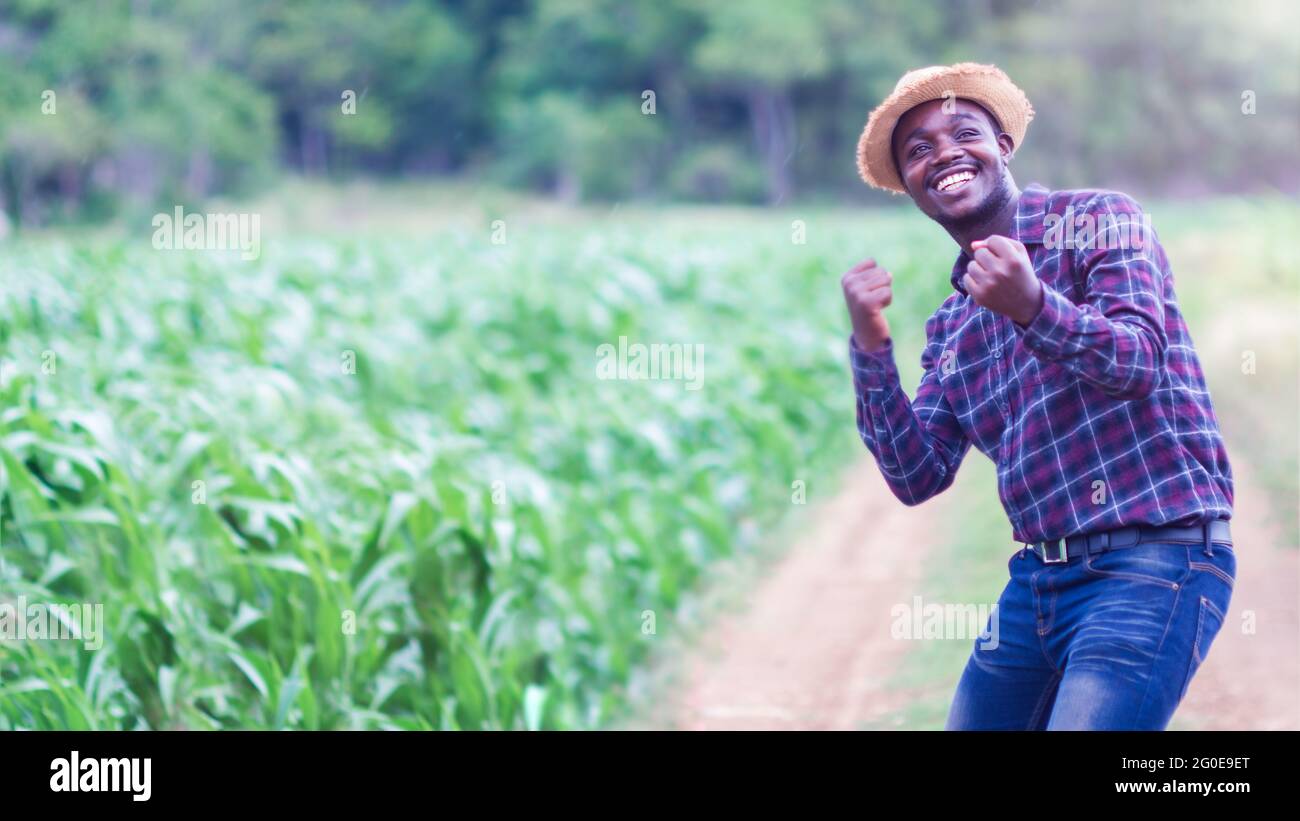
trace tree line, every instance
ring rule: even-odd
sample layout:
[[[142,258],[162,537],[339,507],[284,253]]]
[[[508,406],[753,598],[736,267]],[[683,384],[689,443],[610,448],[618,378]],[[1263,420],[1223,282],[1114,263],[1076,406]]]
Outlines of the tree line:
[[[1055,185],[1125,186],[1171,194],[1219,191],[1296,190],[1300,172],[1291,159],[1300,134],[1300,17],[1287,1],[1154,3],[1011,0],[748,0],[722,3],[703,0],[317,0],[284,1],[0,0],[0,199],[11,223],[28,225],[107,218],[128,207],[152,208],[256,191],[286,172],[318,176],[453,177],[531,190],[572,200],[867,201],[873,197],[855,176],[854,146],[867,114],[908,68],[967,60],[998,63],[1025,89],[1038,112],[1024,150],[1016,153],[1017,175]]]

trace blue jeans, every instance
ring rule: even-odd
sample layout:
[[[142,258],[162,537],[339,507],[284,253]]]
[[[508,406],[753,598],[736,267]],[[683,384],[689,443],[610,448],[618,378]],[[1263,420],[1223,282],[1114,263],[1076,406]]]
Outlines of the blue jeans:
[[[1105,730],[1164,730],[1226,618],[1236,575],[1236,556],[1229,545],[1214,541],[1208,553],[1203,543],[1155,541],[1079,557],[1062,564],[1047,564],[1028,548],[1013,555],[1008,564],[1010,578],[989,621],[984,639],[977,639],[956,691],[945,729],[971,730],[1080,729]],[[991,621],[999,618],[996,633]]]

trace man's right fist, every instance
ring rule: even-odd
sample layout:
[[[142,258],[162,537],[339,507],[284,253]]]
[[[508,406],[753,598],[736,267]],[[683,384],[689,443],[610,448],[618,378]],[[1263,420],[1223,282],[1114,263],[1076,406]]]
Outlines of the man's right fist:
[[[882,310],[892,302],[892,274],[876,265],[874,259],[867,259],[852,267],[842,278],[842,286],[853,329],[853,335],[857,345],[863,352],[873,352],[883,348],[890,335],[888,324]]]

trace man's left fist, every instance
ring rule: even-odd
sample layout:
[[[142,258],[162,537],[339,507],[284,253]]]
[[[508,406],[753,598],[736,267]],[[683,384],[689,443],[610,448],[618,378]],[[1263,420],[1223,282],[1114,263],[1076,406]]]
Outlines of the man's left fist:
[[[973,257],[961,281],[964,287],[978,305],[1008,317],[1022,326],[1028,326],[1041,310],[1043,298],[1042,285],[1035,273],[1025,247],[1019,242],[1001,235],[991,235],[987,239],[972,241]]]

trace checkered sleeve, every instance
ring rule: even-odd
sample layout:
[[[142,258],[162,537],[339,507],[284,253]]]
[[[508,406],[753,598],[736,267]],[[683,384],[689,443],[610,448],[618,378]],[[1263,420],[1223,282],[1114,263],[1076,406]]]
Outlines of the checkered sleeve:
[[[1093,200],[1088,210],[1096,229],[1093,237],[1074,249],[1070,263],[1080,268],[1086,282],[1083,304],[1076,305],[1071,299],[1045,282],[1042,310],[1027,326],[1011,323],[1029,350],[1044,361],[1056,362],[1116,399],[1141,399],[1151,394],[1161,381],[1168,347],[1164,309],[1165,288],[1163,254],[1137,203],[1124,194],[1108,193]]]
[[[951,486],[961,462],[971,445],[942,391],[937,364],[940,346],[933,335],[939,321],[934,316],[927,323],[928,341],[921,359],[924,373],[913,401],[902,389],[895,361],[892,338],[880,351],[863,352],[849,336],[850,358],[857,400],[857,424],[861,439],[875,458],[882,474],[894,495],[906,505],[917,505]]]

